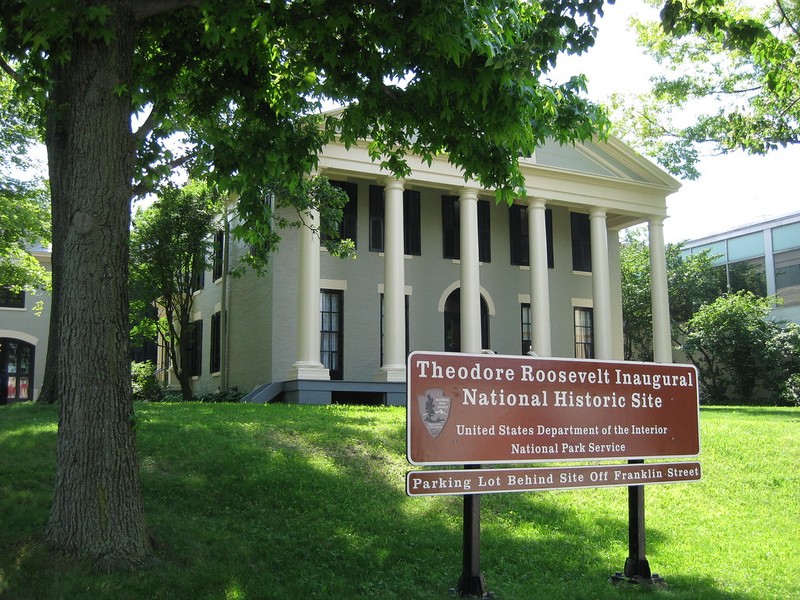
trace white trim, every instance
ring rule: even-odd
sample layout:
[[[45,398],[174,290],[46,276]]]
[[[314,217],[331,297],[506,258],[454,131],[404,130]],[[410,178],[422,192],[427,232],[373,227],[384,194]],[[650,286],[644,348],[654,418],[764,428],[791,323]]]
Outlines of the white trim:
[[[592,308],[594,307],[593,303],[593,299],[579,298],[571,298],[571,304],[573,308]]]
[[[404,292],[405,296],[411,296],[413,293],[413,286],[409,285],[404,285]],[[384,294],[384,283],[377,283],[377,294]]]
[[[15,330],[10,330],[0,329],[0,337],[5,338],[11,338],[16,339],[35,345],[39,344],[39,338],[24,332],[19,331]]]
[[[323,279],[319,279],[319,288],[324,289],[341,290],[343,291],[348,289],[347,280]]]
[[[456,289],[461,288],[460,280],[456,280],[445,288],[440,297],[438,304],[438,312],[443,313],[446,301],[450,294]],[[496,316],[496,306],[490,294],[483,286],[479,286],[480,292],[482,297],[486,302],[489,316]]]

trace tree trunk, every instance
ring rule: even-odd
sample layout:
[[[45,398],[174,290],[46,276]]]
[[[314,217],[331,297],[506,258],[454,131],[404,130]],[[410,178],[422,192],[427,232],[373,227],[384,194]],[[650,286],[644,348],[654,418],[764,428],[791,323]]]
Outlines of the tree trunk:
[[[92,40],[76,32],[70,40],[69,60],[56,69],[47,125],[54,221],[63,224],[54,247],[61,254],[54,264],[59,299],[56,379],[59,414],[56,479],[52,510],[45,534],[47,541],[59,550],[74,556],[89,558],[106,568],[138,566],[151,552],[144,517],[134,425],[128,351],[129,341],[127,268],[131,189],[135,149],[130,128],[132,65],[135,23],[123,3],[110,3],[114,13],[105,24],[112,30],[106,43],[98,31]]]

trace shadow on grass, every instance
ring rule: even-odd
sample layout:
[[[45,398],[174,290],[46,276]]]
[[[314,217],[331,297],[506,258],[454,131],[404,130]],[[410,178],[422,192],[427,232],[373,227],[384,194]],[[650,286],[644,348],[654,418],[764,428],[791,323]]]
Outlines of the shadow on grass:
[[[31,489],[37,505],[31,524],[19,524],[0,545],[0,598],[24,599],[73,598],[253,599],[284,598],[401,599],[448,598],[461,569],[461,497],[407,498],[404,493],[405,455],[405,425],[402,413],[388,409],[356,410],[278,405],[263,406],[178,404],[138,406],[138,437],[146,511],[156,550],[153,564],[137,573],[95,574],[86,566],[55,558],[30,542],[39,534],[51,490]],[[622,567],[627,551],[625,510],[601,517],[587,515],[576,502],[558,502],[574,492],[483,496],[482,567],[491,590],[501,599],[553,598],[622,598],[645,592],[633,586],[610,586],[608,576]],[[759,597],[727,594],[712,579],[675,577],[664,594],[669,598],[737,600]],[[0,437],[0,455],[5,462],[24,464],[34,454],[52,455],[56,435],[50,431],[25,444],[8,444],[8,437]],[[648,544],[655,547],[667,538],[658,528],[648,528]],[[0,498],[3,515],[22,497]],[[56,419],[54,411],[32,412],[32,417]],[[8,431],[0,409],[0,436]],[[52,482],[52,470],[40,476]]]
[[[775,417],[784,418],[791,421],[800,421],[800,410],[796,407],[778,407],[746,406],[727,406],[719,405],[709,406],[705,405],[701,407],[701,413],[706,412],[714,414],[725,414],[735,416],[741,416],[743,415],[757,417]]]

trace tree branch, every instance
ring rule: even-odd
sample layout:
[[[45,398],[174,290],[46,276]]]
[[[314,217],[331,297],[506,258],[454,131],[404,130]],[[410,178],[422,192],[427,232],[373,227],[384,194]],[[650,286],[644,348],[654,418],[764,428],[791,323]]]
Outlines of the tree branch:
[[[192,7],[196,8],[200,6],[200,0],[149,0],[145,1],[133,2],[133,12],[134,18],[138,21],[154,16],[174,11],[183,8]]]
[[[141,181],[132,188],[133,196],[141,197],[155,192],[154,188],[143,181]],[[194,151],[177,158],[166,165],[172,170],[179,168],[195,157]]]
[[[135,136],[140,143],[144,141],[148,134],[153,130],[157,123],[157,115],[158,113],[156,105],[153,106],[148,116],[136,131]]]
[[[0,68],[11,77],[13,81],[19,85],[23,83],[22,79],[15,69],[0,55]]]
[[[800,32],[795,25],[791,21],[788,16],[782,3],[781,0],[776,0],[776,4],[781,14],[783,20],[795,35],[795,37],[800,38]]]

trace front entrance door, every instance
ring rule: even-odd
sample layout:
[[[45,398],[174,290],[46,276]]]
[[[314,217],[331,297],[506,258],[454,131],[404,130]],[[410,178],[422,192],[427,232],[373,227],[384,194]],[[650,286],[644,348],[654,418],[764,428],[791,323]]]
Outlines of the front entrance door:
[[[0,338],[0,404],[32,399],[33,389],[33,376],[35,347],[27,342],[11,338]]]

